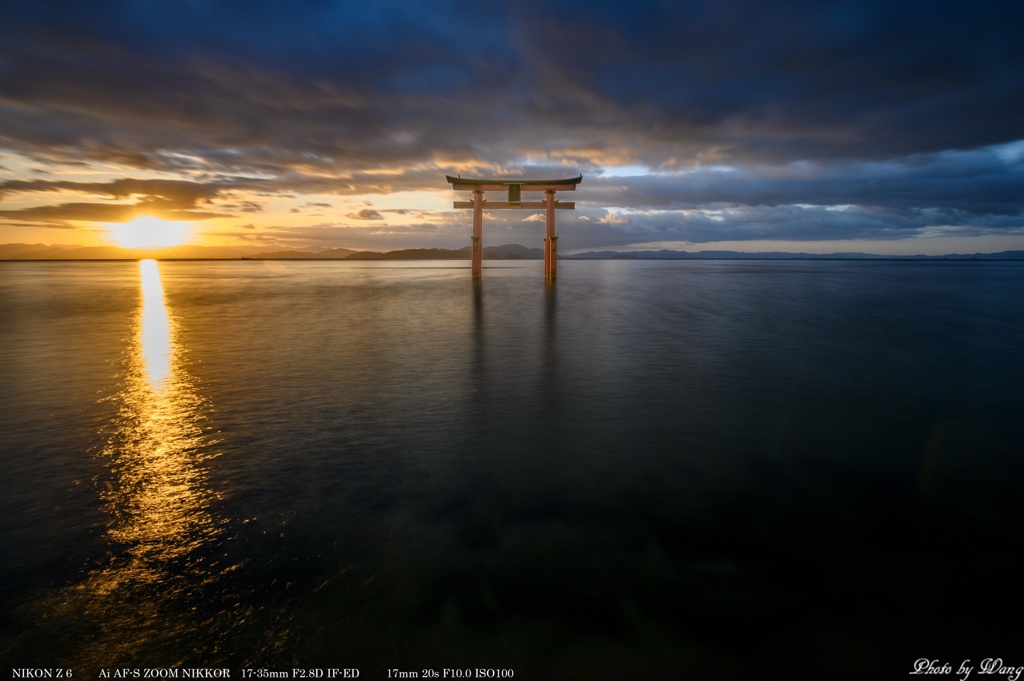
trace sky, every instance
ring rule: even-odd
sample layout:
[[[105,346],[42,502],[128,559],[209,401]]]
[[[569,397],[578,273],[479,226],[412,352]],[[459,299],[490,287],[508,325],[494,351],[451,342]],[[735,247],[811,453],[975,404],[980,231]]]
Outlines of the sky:
[[[453,192],[444,177],[584,178],[576,192],[558,194],[577,208],[557,213],[560,252],[660,249],[935,254],[1024,250],[1024,4],[1016,0],[926,1],[742,0],[487,2],[388,0],[125,0],[81,1],[6,0],[0,30],[0,243],[107,245],[125,228],[161,230],[172,220],[191,243],[272,250],[458,248],[470,244],[471,215],[451,204],[470,197]],[[484,243],[542,246],[543,213],[495,210],[484,215]]]

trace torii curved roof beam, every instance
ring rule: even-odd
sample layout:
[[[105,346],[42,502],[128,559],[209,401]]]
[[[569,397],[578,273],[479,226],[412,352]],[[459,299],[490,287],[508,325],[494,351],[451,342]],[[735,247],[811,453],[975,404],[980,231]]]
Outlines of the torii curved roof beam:
[[[463,178],[446,175],[446,179],[452,186],[453,190],[482,191],[506,191],[510,185],[517,185],[528,191],[573,191],[582,180],[582,174],[576,177],[564,179],[532,179],[510,178]]]

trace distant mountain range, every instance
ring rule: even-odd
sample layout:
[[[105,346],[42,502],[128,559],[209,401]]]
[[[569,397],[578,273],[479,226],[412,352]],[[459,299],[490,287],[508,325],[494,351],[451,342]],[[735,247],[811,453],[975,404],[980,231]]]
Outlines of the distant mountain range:
[[[124,249],[112,246],[88,247],[33,244],[0,244],[0,260],[133,260],[145,258],[172,259],[239,259],[264,260],[302,259],[395,260],[399,259],[422,260],[468,260],[471,256],[470,246],[455,250],[435,248],[405,249],[382,252],[338,248],[315,251],[288,250],[265,252],[253,247],[226,247],[182,246],[157,249]],[[1004,251],[996,253],[896,256],[859,253],[842,253],[820,254],[773,252],[748,253],[733,251],[701,251],[693,252],[669,250],[621,252],[608,250],[561,255],[559,259],[800,259],[815,260],[830,259],[1001,260],[1024,260],[1024,251]],[[529,248],[516,244],[484,247],[483,258],[491,260],[543,260],[543,249]]]
[[[752,253],[732,251],[706,251],[690,252],[663,249],[655,251],[633,251],[629,252],[611,251],[591,251],[559,257],[569,259],[797,259],[820,260],[853,259],[879,259],[964,260],[1024,260],[1024,251],[1019,250],[990,253],[932,255],[883,255],[860,253],[841,253],[819,254],[780,252],[760,252]]]

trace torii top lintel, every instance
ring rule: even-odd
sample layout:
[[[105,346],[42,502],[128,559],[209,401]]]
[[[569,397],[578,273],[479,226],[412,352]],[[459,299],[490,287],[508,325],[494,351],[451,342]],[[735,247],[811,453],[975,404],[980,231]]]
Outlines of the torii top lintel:
[[[507,191],[510,186],[517,186],[526,191],[574,191],[576,187],[582,180],[582,175],[573,178],[561,179],[551,179],[489,178],[466,178],[446,176],[447,180],[452,186],[452,190],[473,191]]]

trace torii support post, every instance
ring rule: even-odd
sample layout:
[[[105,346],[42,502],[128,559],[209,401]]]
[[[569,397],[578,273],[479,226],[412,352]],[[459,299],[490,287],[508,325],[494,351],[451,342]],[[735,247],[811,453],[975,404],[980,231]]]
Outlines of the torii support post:
[[[554,180],[496,179],[475,179],[445,176],[455,191],[473,191],[473,201],[455,201],[454,208],[469,208],[473,210],[472,261],[472,279],[477,280],[482,279],[482,214],[484,209],[541,209],[545,210],[544,275],[550,281],[555,281],[557,274],[557,237],[555,233],[555,209],[575,209],[575,203],[557,201],[555,196],[557,191],[574,191],[582,179],[582,175],[574,178]],[[522,191],[541,191],[545,193],[544,201],[521,201]],[[498,191],[507,192],[507,201],[486,201],[483,195],[485,191]]]
[[[472,280],[480,280],[482,277],[482,215],[483,191],[473,191],[473,223],[472,246]]]
[[[546,191],[545,194],[546,227],[544,256],[544,270],[545,278],[551,281],[556,280],[557,270],[557,237],[555,234],[555,191]]]

